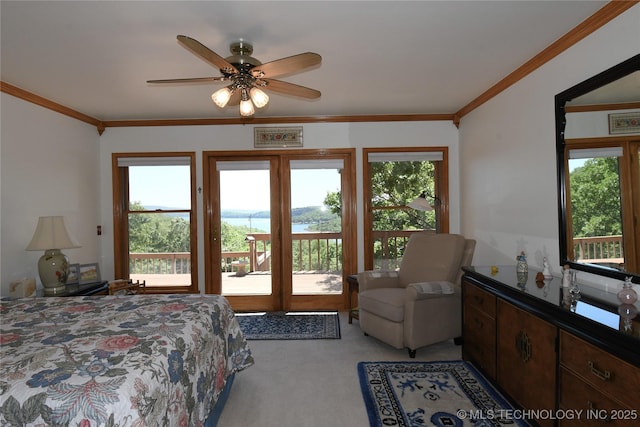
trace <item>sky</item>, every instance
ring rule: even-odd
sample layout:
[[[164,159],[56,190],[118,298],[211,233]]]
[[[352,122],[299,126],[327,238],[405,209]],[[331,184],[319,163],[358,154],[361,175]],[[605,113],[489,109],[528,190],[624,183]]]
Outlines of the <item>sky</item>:
[[[158,206],[174,208],[188,208],[190,203],[190,196],[188,191],[189,181],[189,168],[185,166],[157,166],[149,167],[129,167],[130,177],[130,200],[139,202],[144,206]],[[262,211],[269,210],[269,190],[268,171],[221,171],[221,205],[223,209]],[[292,170],[292,208],[311,206],[321,206],[328,191],[338,191],[340,186],[340,174],[334,169],[317,169],[313,170]]]

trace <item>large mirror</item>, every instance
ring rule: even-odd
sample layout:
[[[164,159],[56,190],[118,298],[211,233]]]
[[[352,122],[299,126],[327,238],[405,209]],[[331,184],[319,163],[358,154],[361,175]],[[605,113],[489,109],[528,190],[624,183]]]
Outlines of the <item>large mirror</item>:
[[[631,275],[635,283],[640,283],[640,176],[638,161],[640,142],[640,54],[629,59],[555,96],[557,167],[558,180],[560,264],[582,271],[622,280]]]

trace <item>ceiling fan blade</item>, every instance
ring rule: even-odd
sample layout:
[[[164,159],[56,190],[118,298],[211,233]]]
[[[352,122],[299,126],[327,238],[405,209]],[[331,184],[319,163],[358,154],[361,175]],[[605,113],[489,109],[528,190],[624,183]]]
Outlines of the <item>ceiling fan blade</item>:
[[[160,83],[199,83],[214,82],[223,81],[225,77],[203,77],[199,78],[187,78],[171,79],[167,79],[147,80],[147,83],[155,84]]]
[[[321,92],[310,88],[278,80],[270,79],[260,79],[267,83],[267,85],[261,88],[276,92],[306,98],[313,99],[321,97]]]
[[[235,106],[239,105],[241,100],[241,96],[240,91],[235,91],[232,95],[227,104],[227,106]]]
[[[237,69],[225,59],[214,52],[196,40],[187,36],[179,35],[176,37],[181,44],[206,61],[215,66],[225,73],[229,74],[234,73],[238,73]]]
[[[263,77],[268,77],[270,78],[292,73],[297,72],[309,67],[320,64],[322,59],[320,55],[310,52],[300,54],[276,60],[254,67],[251,71],[253,75],[259,78]]]

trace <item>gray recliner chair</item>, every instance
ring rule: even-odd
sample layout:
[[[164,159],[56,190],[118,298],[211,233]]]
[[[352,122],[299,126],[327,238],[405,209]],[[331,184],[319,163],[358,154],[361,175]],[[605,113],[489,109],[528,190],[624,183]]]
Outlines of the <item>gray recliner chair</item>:
[[[358,297],[359,323],[364,333],[380,340],[396,348],[408,348],[410,357],[414,358],[417,349],[431,344],[461,337],[461,290],[462,266],[471,265],[476,241],[457,234],[437,234],[426,232],[418,232],[410,236],[398,270],[394,271],[373,270],[358,273],[359,293]]]

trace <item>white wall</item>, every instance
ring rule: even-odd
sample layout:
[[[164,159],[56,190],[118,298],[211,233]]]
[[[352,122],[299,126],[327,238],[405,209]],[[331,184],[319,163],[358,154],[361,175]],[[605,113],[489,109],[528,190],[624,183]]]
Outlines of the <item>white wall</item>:
[[[35,277],[40,287],[36,264],[43,252],[30,252],[24,251],[35,231],[39,216],[62,215],[66,217],[70,231],[83,246],[78,249],[66,249],[62,252],[69,256],[71,262],[84,263],[97,262],[99,253],[96,232],[96,223],[99,211],[98,136],[96,128],[76,120],[6,94],[0,93],[1,117],[0,149],[1,165],[1,208],[0,219],[1,229],[0,278],[1,282],[0,295],[7,295],[10,281],[25,277]]]
[[[635,55],[640,52],[640,7],[634,7],[502,93],[463,118],[460,128],[460,176],[462,217],[461,232],[478,240],[474,263],[480,265],[514,264],[517,253],[524,250],[531,265],[541,267],[544,255],[549,258],[553,271],[559,273],[558,220],[554,117],[554,98],[556,94]]]
[[[575,112],[566,114],[565,138],[587,138],[591,137],[626,136],[640,134],[640,132],[635,132],[626,134],[612,135],[609,134],[609,114],[618,114],[639,113],[640,110],[634,109],[622,109],[624,110],[583,112]]]
[[[100,241],[101,257],[100,262],[104,271],[113,272],[113,231],[112,208],[111,156],[114,153],[160,151],[193,151],[197,153],[197,186],[202,186],[202,151],[243,150],[260,153],[253,146],[253,125],[224,125],[219,126],[150,127],[130,128],[108,128],[100,138],[100,222],[103,228],[103,235]],[[362,176],[362,147],[429,146],[444,146],[449,147],[451,231],[458,232],[460,228],[458,165],[458,129],[449,121],[438,122],[339,123],[325,123],[303,124],[303,143],[305,149],[336,148],[356,148],[357,157],[358,267],[363,269]],[[199,265],[199,287],[204,290],[204,266]],[[198,218],[202,219],[202,195],[198,193]],[[199,238],[199,252],[204,253],[204,239]],[[203,236],[203,227],[201,219],[199,223],[199,236]]]

